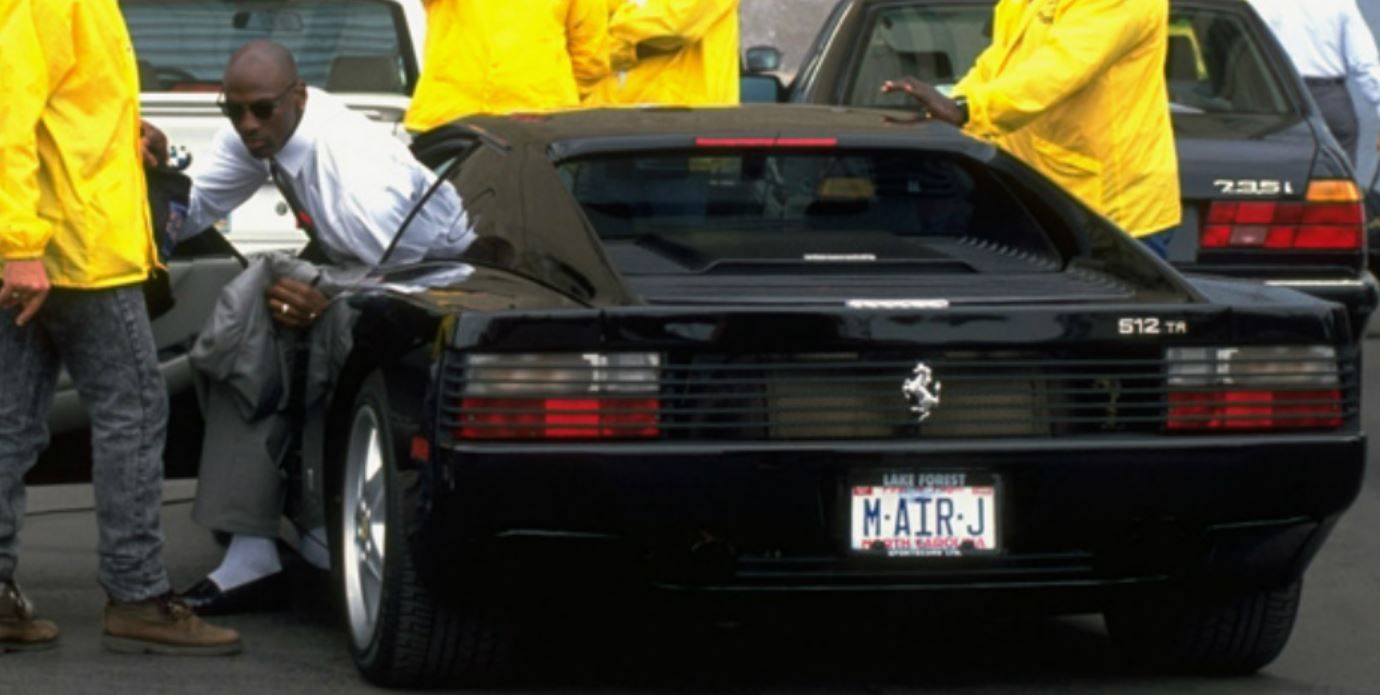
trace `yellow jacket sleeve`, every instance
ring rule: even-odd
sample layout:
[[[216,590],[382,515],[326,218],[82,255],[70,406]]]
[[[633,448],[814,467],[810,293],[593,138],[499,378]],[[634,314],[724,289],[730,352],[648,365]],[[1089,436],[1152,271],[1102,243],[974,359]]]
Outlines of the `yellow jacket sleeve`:
[[[5,105],[0,110],[0,167],[5,183],[0,188],[0,258],[12,260],[41,258],[53,232],[52,226],[38,216],[40,194],[39,181],[38,126],[52,90],[51,84],[72,65],[73,49],[65,24],[50,16],[53,7],[40,7],[32,0],[0,0],[0,23],[0,86],[0,94],[5,94]],[[66,3],[51,3],[61,7]]]
[[[1004,26],[1002,17],[1012,11],[1008,5],[1011,0],[1001,0],[993,10],[990,28],[992,42],[979,54],[970,70],[959,80],[952,91],[954,96],[967,95],[966,88],[970,83],[980,84],[990,80],[995,73],[1004,53],[1001,45],[1003,38],[999,33]]]
[[[610,47],[616,68],[622,68],[634,61],[639,47],[659,52],[670,52],[701,40],[727,12],[736,12],[737,3],[727,0],[633,0],[623,3],[614,13],[609,23]]]
[[[567,26],[568,50],[571,57],[573,72],[577,82],[581,98],[587,96],[594,86],[609,73],[608,26],[609,14],[605,0],[573,0],[570,6]]]
[[[952,91],[954,96],[967,94],[967,87],[971,84],[980,84],[991,79],[992,70],[1000,52],[990,46],[979,55],[971,69],[955,86]]]
[[[969,130],[981,136],[993,137],[1018,130],[1042,113],[1078,91],[1132,48],[1152,27],[1139,18],[1151,16],[1150,12],[1128,11],[1127,4],[1145,4],[1164,0],[1064,0],[1056,11],[1046,39],[1035,52],[1003,70],[999,77],[990,78],[980,73],[971,73],[961,82],[962,94],[967,97],[970,111]],[[1047,21],[1036,16],[1031,22]]]

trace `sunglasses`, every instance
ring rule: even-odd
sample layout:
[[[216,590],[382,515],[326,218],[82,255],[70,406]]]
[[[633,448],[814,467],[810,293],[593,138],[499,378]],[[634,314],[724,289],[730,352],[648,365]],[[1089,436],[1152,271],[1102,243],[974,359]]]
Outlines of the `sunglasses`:
[[[254,101],[246,104],[227,100],[222,92],[217,101],[217,105],[223,114],[233,122],[238,122],[243,119],[246,112],[251,113],[259,121],[267,120],[272,117],[283,100],[294,91],[297,84],[293,84],[275,98]]]

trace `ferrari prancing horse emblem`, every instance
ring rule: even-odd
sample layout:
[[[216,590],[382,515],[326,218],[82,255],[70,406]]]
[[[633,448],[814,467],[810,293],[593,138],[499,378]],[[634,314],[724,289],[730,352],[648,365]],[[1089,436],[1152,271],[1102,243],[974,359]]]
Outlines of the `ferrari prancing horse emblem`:
[[[930,417],[934,409],[940,405],[940,396],[942,384],[935,380],[931,368],[923,363],[918,363],[914,369],[912,377],[903,382],[902,392],[911,404],[911,411],[917,414],[919,422],[923,422]]]

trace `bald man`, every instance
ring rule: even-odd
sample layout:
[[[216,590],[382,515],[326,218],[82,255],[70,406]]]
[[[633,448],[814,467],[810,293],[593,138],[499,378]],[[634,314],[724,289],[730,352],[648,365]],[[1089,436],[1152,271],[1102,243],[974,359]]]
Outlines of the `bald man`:
[[[188,604],[205,614],[222,614],[266,608],[278,595],[281,565],[276,545],[285,490],[280,468],[294,423],[287,413],[291,378],[300,343],[312,345],[311,361],[320,357],[315,350],[323,338],[333,296],[379,263],[409,212],[437,180],[432,172],[416,161],[403,143],[324,92],[304,85],[289,50],[271,41],[253,41],[234,53],[226,70],[219,106],[230,123],[216,135],[204,165],[194,178],[188,213],[178,237],[183,239],[227,216],[270,180],[278,187],[310,240],[305,260],[280,254],[257,261],[227,289],[190,355],[204,382],[200,390],[206,425],[194,519],[204,526],[234,535],[222,564],[183,595]],[[413,261],[428,256],[459,257],[474,237],[454,187],[444,181],[409,225],[389,261]],[[317,530],[318,552],[305,554],[318,565],[326,562],[324,535]]]

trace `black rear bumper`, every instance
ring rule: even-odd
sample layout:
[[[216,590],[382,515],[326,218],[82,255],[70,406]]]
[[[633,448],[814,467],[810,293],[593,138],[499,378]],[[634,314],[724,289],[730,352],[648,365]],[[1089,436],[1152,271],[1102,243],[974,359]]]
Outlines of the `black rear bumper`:
[[[1366,324],[1380,302],[1380,288],[1375,277],[1370,272],[1365,272],[1359,277],[1354,279],[1338,280],[1266,280],[1267,284],[1294,289],[1324,300],[1338,303],[1345,306],[1352,325],[1352,335],[1360,336],[1364,334]]]
[[[891,444],[692,446],[474,446],[456,450],[437,449],[425,479],[419,551],[434,561],[440,583],[464,582],[485,575],[555,585],[614,577],[664,587],[734,592],[880,592],[1056,589],[1097,590],[1186,578],[1276,584],[1301,574],[1335,522],[1360,491],[1364,466],[1364,436],[1152,438],[1098,442],[988,442],[984,446]],[[958,558],[885,558],[849,551],[848,487],[851,481],[887,470],[992,473],[999,477],[1000,554]]]

